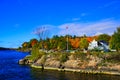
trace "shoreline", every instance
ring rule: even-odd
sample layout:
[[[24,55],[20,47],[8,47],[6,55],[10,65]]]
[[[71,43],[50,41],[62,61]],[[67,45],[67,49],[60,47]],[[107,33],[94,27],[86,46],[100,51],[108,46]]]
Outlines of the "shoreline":
[[[82,73],[91,74],[103,74],[112,75],[116,75],[120,76],[120,72],[114,71],[108,71],[98,70],[94,70],[88,69],[90,70],[84,69],[74,69],[66,68],[62,69],[51,67],[44,67],[45,70],[54,70],[61,71],[74,72]],[[36,68],[40,68],[43,69],[41,68],[43,67],[39,66],[33,64],[29,66],[31,66],[31,67]]]

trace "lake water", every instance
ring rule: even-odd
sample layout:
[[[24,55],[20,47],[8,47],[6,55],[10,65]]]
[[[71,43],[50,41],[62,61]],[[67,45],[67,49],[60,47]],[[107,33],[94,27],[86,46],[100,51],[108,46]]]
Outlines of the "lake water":
[[[29,67],[30,66],[20,65],[18,64],[18,60],[26,56],[27,54],[28,56],[28,53],[16,52],[17,51],[8,50],[2,51],[1,49],[0,54],[0,80],[120,80],[120,76],[105,75],[101,75],[85,74],[78,73],[68,72],[61,72],[57,71],[47,70],[42,71],[41,69],[37,69]]]

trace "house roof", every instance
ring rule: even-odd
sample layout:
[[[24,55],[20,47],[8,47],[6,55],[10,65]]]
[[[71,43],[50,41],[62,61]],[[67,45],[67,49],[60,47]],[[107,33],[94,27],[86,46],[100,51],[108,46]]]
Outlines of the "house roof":
[[[101,42],[107,45],[109,44],[109,43],[103,40],[101,40],[97,42]]]

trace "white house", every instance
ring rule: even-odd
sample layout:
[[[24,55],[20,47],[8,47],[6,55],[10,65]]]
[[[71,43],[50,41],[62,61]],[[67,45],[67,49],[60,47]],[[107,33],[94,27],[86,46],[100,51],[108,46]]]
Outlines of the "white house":
[[[100,41],[93,40],[90,44],[89,42],[88,50],[92,50],[96,48],[96,49],[106,51],[110,50],[109,49],[108,43],[102,40]]]
[[[98,42],[94,39],[90,44],[89,42],[88,50],[91,50],[97,47],[98,47]]]

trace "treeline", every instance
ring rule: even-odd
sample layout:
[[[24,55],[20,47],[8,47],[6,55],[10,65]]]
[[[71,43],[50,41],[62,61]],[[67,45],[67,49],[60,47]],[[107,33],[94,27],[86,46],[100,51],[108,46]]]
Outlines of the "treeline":
[[[8,50],[8,48],[6,48],[0,47],[0,50]]]
[[[63,36],[58,36],[56,35],[51,38],[47,38],[44,40],[31,39],[29,42],[25,42],[23,43],[21,48],[24,49],[35,47],[38,47],[39,49],[52,50],[66,50],[67,48],[67,43],[68,45],[68,49],[70,49],[70,50],[79,48],[79,46],[77,46],[77,48],[75,43],[74,45],[72,39],[80,39],[80,37],[76,37],[76,36],[73,37],[69,35]],[[79,43],[79,41],[77,40],[74,42]],[[68,37],[68,42],[67,40]]]
[[[8,48],[0,47],[0,50],[17,50],[14,48]]]
[[[24,50],[28,50],[26,49],[32,50],[32,47],[36,47],[40,49],[51,50],[67,50],[67,45],[68,47],[68,49],[71,50],[75,50],[77,49],[82,50],[88,48],[90,42],[94,40],[95,39],[96,41],[103,40],[108,43],[109,43],[110,48],[112,49],[116,49],[118,52],[120,49],[120,26],[119,28],[118,26],[117,31],[116,30],[112,36],[111,36],[107,34],[102,34],[98,36],[90,36],[92,37],[88,36],[84,36],[86,35],[80,37],[76,36],[67,35],[65,36],[60,36],[56,35],[51,38],[43,38],[45,39],[40,38],[40,40],[34,39],[32,39],[28,42],[24,42],[20,48],[19,46],[19,49]]]

